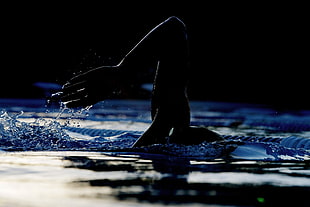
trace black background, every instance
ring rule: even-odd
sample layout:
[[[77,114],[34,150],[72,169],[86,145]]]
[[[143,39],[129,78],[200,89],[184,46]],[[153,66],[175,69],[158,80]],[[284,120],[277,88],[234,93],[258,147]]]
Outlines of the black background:
[[[158,1],[154,3],[145,1],[133,4],[120,1],[108,2],[102,1],[96,4],[92,3],[42,4],[16,4],[2,7],[1,22],[1,89],[0,98],[44,98],[44,94],[32,84],[36,82],[50,82],[62,84],[75,72],[83,71],[96,66],[115,64],[151,29],[169,16],[177,16],[187,25],[189,38],[191,73],[189,85],[189,97],[193,100],[229,101],[271,104],[277,107],[294,108],[310,108],[310,103],[308,99],[309,39],[309,17],[304,5],[278,4],[268,4],[204,3],[198,4],[194,1],[179,3],[167,1],[163,3]]]

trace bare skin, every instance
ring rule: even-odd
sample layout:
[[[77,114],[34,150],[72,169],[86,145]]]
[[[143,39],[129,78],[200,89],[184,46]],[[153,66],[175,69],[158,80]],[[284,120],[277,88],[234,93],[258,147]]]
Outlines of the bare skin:
[[[104,66],[93,69],[85,73],[75,76],[64,85],[60,94],[61,101],[65,103],[69,108],[90,106],[98,102],[111,97],[143,83],[141,76],[143,73],[143,67],[138,67],[139,60],[143,60],[156,67],[154,76],[151,107],[152,124],[134,144],[133,147],[138,147],[156,144],[175,143],[188,145],[197,144],[207,141],[207,142],[224,140],[221,136],[205,127],[190,127],[190,109],[187,94],[187,84],[189,73],[187,39],[186,27],[182,21],[176,17],[171,17],[158,25],[147,34],[122,60],[117,66]]]

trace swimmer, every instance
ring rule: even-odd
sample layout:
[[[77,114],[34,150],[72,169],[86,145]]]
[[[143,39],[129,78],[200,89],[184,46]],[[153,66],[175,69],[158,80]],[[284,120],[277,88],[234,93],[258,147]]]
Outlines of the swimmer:
[[[150,126],[132,146],[137,147],[159,144],[174,143],[188,145],[192,145],[201,143],[205,141],[210,142],[224,140],[220,135],[204,127],[198,127],[190,126],[190,112],[189,101],[187,95],[187,84],[189,75],[187,34],[185,25],[179,18],[172,16],[167,19],[155,27],[136,45],[129,52],[116,66],[104,66],[93,69],[74,77],[65,84],[59,94],[61,100],[68,108],[81,107],[87,107],[105,99],[109,98],[118,93],[123,93],[144,83],[143,67],[138,66],[140,60],[147,62],[151,65],[155,65],[153,87],[151,101],[151,112],[152,122]]]

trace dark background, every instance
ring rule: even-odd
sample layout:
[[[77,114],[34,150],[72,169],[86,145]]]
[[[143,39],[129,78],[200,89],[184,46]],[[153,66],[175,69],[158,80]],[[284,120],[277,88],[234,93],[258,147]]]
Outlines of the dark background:
[[[189,97],[193,100],[224,101],[243,102],[270,104],[276,107],[289,108],[310,108],[310,102],[308,98],[309,66],[309,17],[304,5],[278,4],[263,4],[209,3],[199,4],[193,1],[177,3],[167,1],[163,3],[158,1],[154,3],[145,1],[133,4],[120,1],[108,2],[103,1],[97,4],[74,3],[70,4],[16,4],[2,7],[1,22],[1,85],[0,98],[45,98],[43,92],[32,84],[36,82],[49,82],[63,84],[74,72],[83,71],[101,65],[115,64],[151,29],[169,16],[178,16],[187,25],[189,38],[191,73],[189,85]]]

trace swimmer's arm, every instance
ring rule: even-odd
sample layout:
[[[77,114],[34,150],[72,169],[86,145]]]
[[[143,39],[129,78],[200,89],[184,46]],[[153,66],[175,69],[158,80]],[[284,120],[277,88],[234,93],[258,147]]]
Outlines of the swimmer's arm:
[[[133,48],[122,60],[117,66],[107,66],[99,67],[78,75],[69,80],[63,87],[58,96],[65,105],[70,108],[81,107],[86,107],[113,96],[115,94],[122,89],[126,89],[127,86],[133,83],[137,84],[137,82],[141,81],[141,73],[146,72],[141,70],[137,70],[137,65],[142,60],[151,64],[156,64],[159,59],[169,51],[168,46],[171,41],[166,37],[175,36],[174,32],[182,35],[186,35],[185,26],[182,21],[175,17],[169,17],[169,18],[155,27],[136,45]],[[169,53],[170,58],[173,53]],[[181,29],[182,33],[178,33]],[[131,70],[135,68],[135,72]]]

